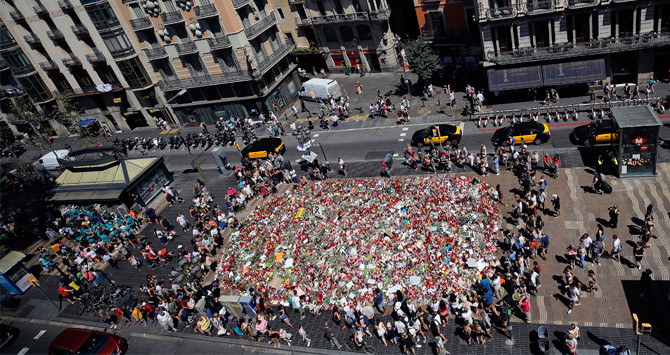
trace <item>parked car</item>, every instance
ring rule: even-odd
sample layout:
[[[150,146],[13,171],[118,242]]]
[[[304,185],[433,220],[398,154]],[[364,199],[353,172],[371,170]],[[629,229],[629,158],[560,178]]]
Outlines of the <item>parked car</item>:
[[[49,347],[49,355],[82,354],[89,354],[112,355],[125,354],[128,348],[127,340],[119,336],[102,332],[92,330],[75,328],[68,328],[59,334],[52,342]]]

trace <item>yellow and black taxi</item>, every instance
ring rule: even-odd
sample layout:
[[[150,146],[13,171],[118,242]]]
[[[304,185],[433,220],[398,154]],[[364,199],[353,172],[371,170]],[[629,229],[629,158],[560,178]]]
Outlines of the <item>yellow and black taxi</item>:
[[[549,140],[550,136],[549,128],[547,124],[532,121],[530,122],[522,122],[498,129],[494,134],[491,141],[494,146],[503,146],[513,144],[520,144],[524,143],[528,144],[532,143],[537,144],[545,143]]]
[[[241,151],[242,155],[250,159],[258,159],[267,158],[270,152],[278,153],[283,154],[286,150],[284,143],[280,138],[262,138],[244,147]]]
[[[411,145],[419,147],[427,146],[431,144],[431,140],[434,145],[438,145],[441,143],[450,143],[454,145],[458,144],[461,140],[462,134],[461,128],[459,126],[448,124],[437,124],[424,129],[418,130],[412,135]]]
[[[618,140],[618,134],[619,130],[617,124],[612,120],[599,120],[599,121],[585,125],[575,127],[571,135],[573,142],[577,144],[591,144],[608,143]]]

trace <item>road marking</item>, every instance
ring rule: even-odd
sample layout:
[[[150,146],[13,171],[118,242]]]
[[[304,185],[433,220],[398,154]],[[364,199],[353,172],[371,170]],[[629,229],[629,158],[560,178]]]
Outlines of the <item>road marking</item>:
[[[402,142],[405,140],[402,138],[397,141]]]
[[[42,330],[32,339],[36,339],[36,340],[40,338],[45,332],[46,334],[46,330]]]
[[[664,116],[659,116],[659,119],[670,119],[670,115],[662,115]]]
[[[406,136],[407,133],[401,133],[400,136],[402,137]]]
[[[18,352],[17,355],[24,355],[28,352],[30,348],[26,347],[25,347],[21,349],[22,350]]]
[[[461,122],[459,125],[459,126],[462,132],[464,129],[465,122]]]
[[[404,131],[408,131],[409,129],[409,127],[403,127],[402,130]]]
[[[319,135],[319,133],[317,133],[312,136],[315,138],[317,138]]]
[[[393,154],[393,157],[398,157],[399,155],[400,154],[397,153]]]

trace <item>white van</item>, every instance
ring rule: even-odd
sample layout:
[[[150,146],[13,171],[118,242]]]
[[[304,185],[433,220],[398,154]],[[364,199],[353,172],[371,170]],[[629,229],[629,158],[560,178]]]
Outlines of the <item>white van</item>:
[[[314,78],[309,80],[303,84],[299,93],[300,98],[305,99],[312,99],[312,98],[316,100],[323,99],[325,100],[329,98],[330,93],[336,100],[340,98],[342,94],[338,82],[335,80],[318,78]],[[314,96],[311,96],[313,92]]]

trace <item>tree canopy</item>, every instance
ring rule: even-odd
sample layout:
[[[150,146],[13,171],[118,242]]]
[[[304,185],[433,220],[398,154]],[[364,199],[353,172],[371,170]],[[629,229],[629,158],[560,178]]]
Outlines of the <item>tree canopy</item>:
[[[405,51],[405,54],[410,67],[410,70],[418,75],[421,81],[429,79],[437,72],[441,69],[440,60],[439,56],[432,51],[425,39],[419,37],[419,38],[402,42],[402,47]]]

